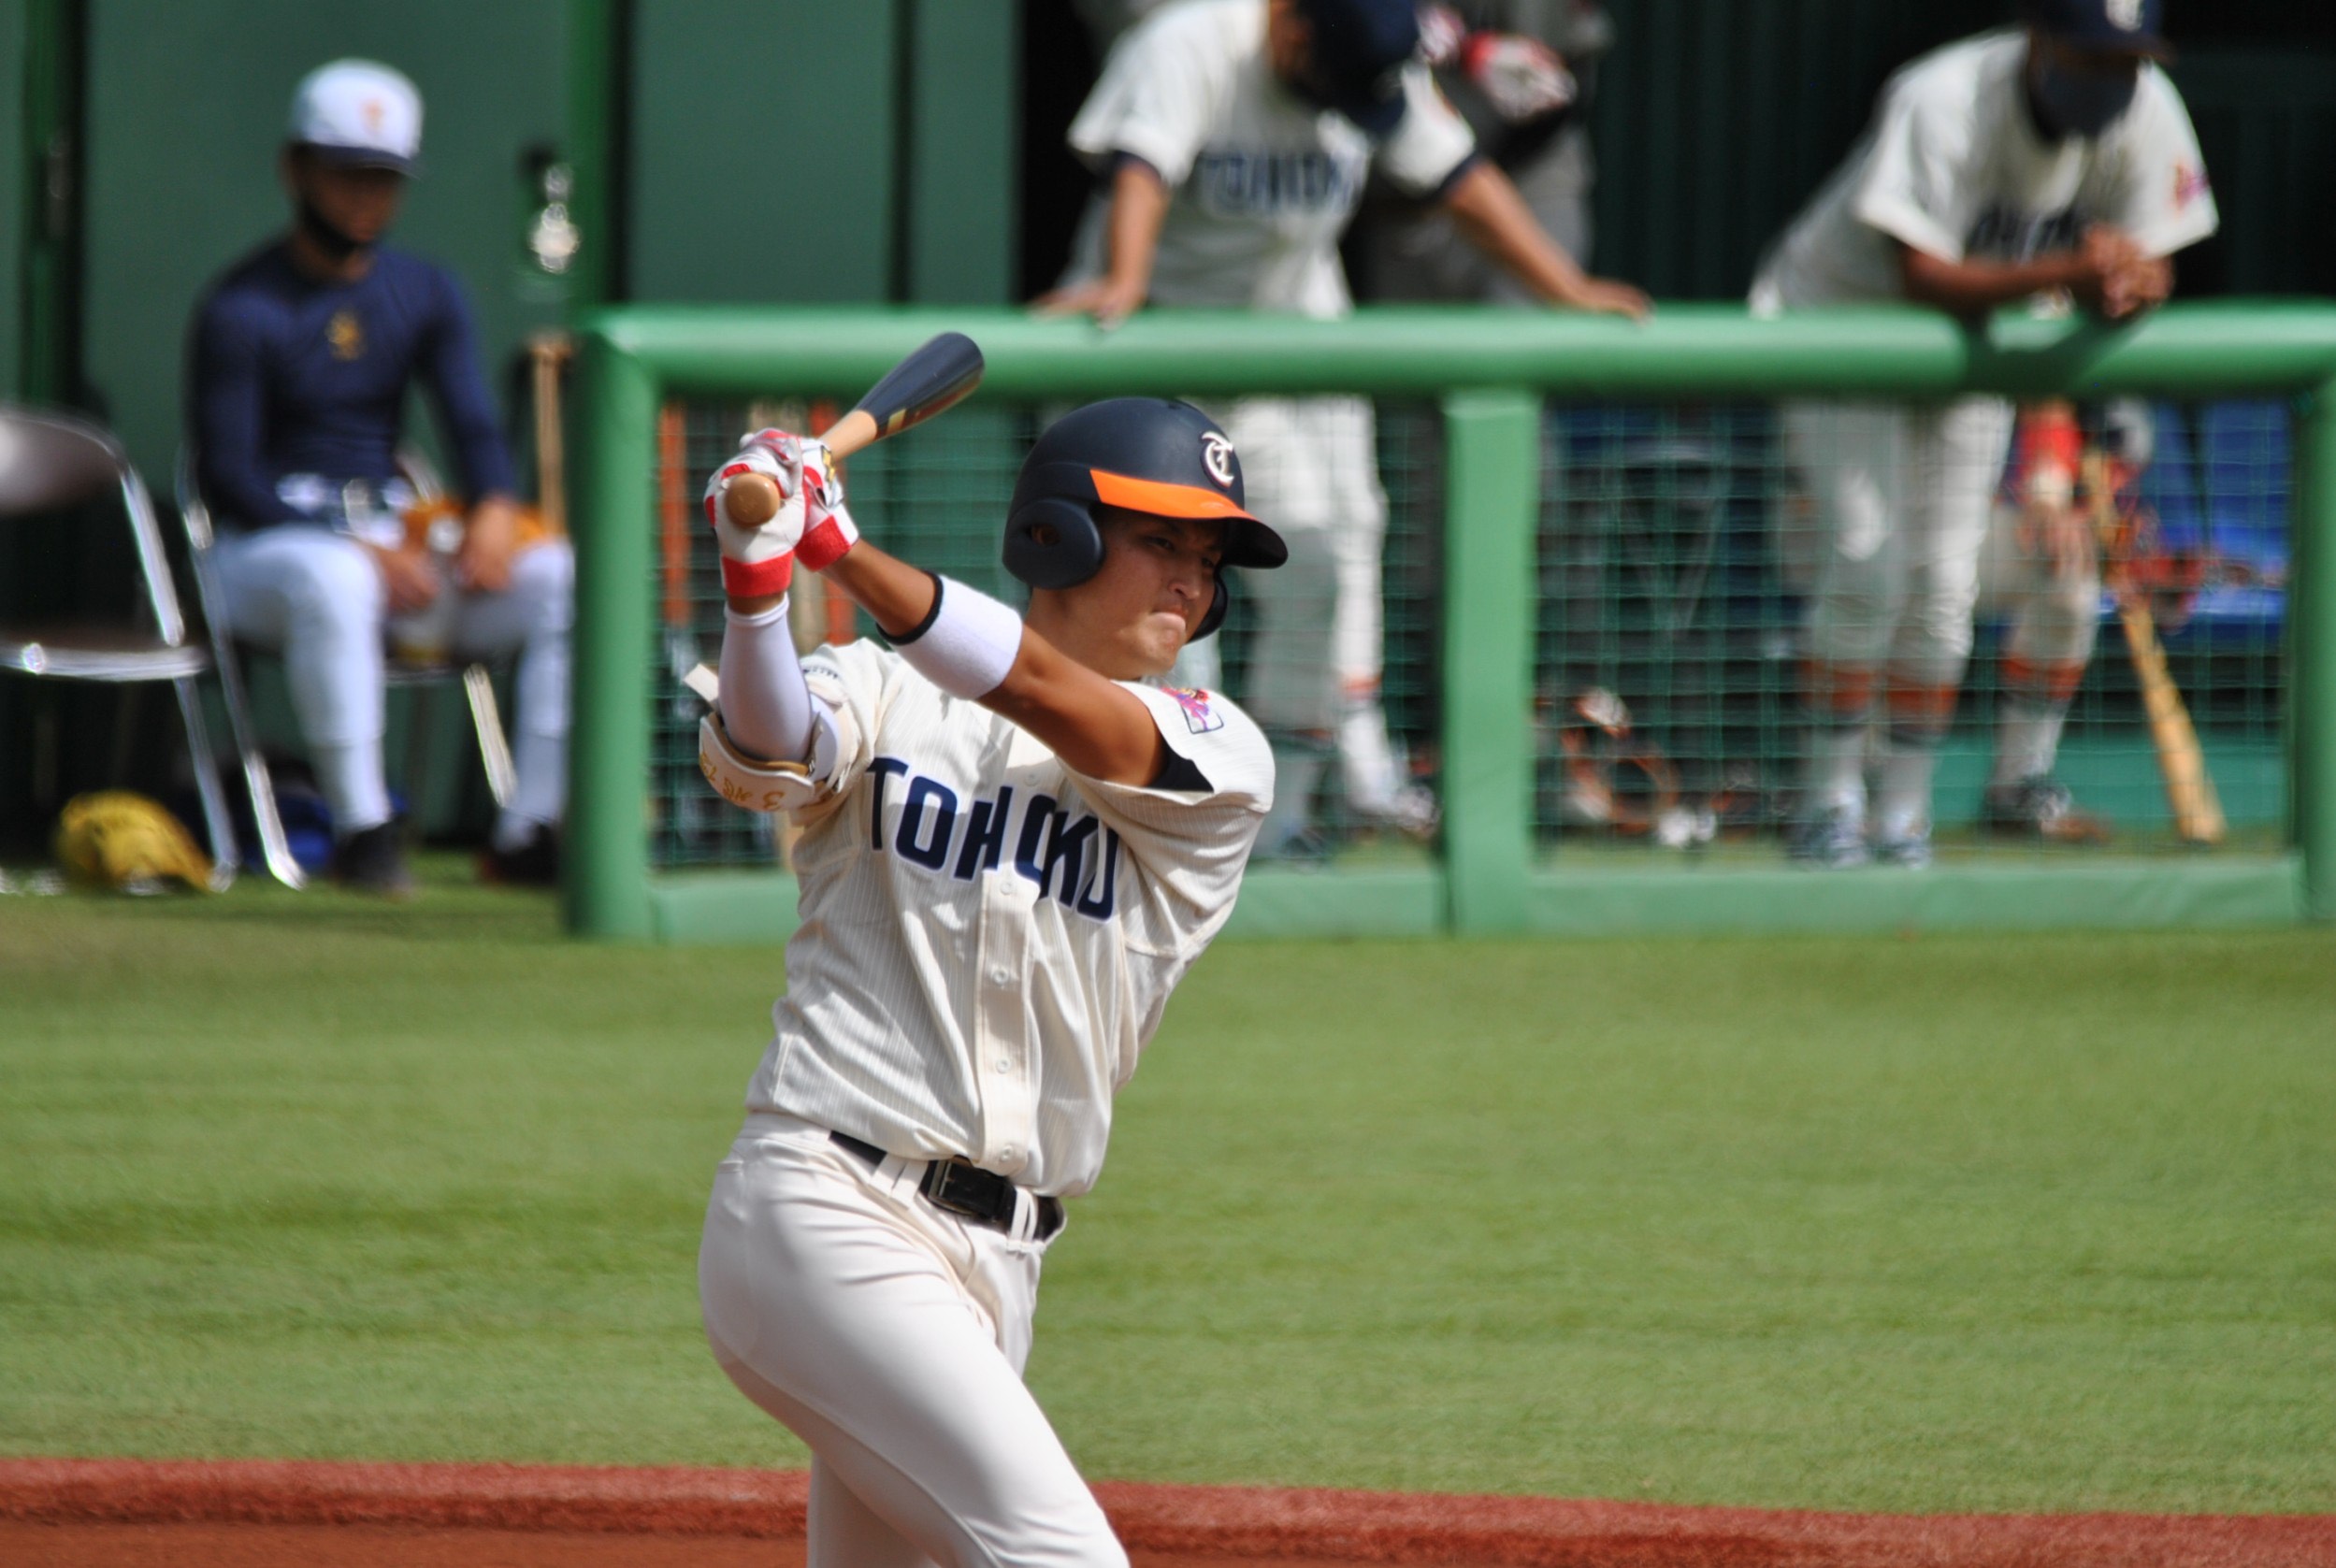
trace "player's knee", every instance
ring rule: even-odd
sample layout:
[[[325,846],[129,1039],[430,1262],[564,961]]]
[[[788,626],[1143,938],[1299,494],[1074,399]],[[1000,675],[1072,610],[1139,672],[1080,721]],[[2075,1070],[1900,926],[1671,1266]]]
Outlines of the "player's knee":
[[[565,628],[571,623],[574,588],[574,554],[567,539],[552,539],[524,551],[513,559],[510,591],[529,605],[529,623]]]
[[[350,539],[327,537],[318,539],[319,548],[303,550],[287,562],[285,592],[298,620],[322,627],[369,631],[381,622],[386,607],[386,588],[380,570],[365,549]]]

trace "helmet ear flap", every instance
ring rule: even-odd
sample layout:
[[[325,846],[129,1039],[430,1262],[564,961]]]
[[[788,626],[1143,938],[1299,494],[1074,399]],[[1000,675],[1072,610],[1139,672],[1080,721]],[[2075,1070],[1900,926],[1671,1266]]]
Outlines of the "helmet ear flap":
[[[1213,635],[1222,626],[1230,610],[1230,593],[1220,570],[1215,584],[1212,602],[1189,641],[1196,641]]]
[[[1065,497],[1047,496],[1027,501],[1009,515],[1002,554],[1002,564],[1015,577],[1034,588],[1067,589],[1091,579],[1100,569],[1104,556],[1102,534],[1087,504]]]

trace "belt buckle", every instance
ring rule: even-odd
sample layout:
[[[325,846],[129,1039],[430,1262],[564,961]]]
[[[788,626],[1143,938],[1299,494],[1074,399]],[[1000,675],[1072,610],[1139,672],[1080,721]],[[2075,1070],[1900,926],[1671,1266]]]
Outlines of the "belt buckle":
[[[919,1187],[926,1199],[941,1209],[996,1228],[1012,1225],[1011,1212],[1001,1220],[993,1201],[986,1202],[975,1195],[997,1190],[988,1184],[1010,1187],[1002,1179],[968,1163],[956,1160],[932,1160]]]

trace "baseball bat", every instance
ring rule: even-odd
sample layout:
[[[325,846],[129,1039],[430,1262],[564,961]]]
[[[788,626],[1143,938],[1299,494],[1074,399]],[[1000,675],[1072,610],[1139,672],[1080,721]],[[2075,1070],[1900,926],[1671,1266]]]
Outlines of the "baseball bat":
[[[821,437],[834,457],[840,459],[947,410],[978,387],[985,367],[980,350],[968,336],[952,332],[936,336],[898,363]],[[726,509],[733,522],[757,527],[777,514],[781,498],[776,484],[766,475],[751,473],[732,477],[724,487]]]
[[[2119,565],[2112,568],[2111,581],[2128,653],[2141,692],[2147,722],[2179,838],[2187,843],[2203,846],[2221,842],[2227,825],[2194,726],[2173,679],[2147,602]],[[2084,453],[2083,476],[2106,565],[2120,537],[2107,454],[2096,450]]]

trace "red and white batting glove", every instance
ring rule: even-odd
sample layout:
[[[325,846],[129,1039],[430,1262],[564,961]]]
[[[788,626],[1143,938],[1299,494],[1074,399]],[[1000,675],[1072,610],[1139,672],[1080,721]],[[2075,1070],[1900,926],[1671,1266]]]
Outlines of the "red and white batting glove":
[[[1442,68],[1456,60],[1468,33],[1466,22],[1449,5],[1429,4],[1418,7],[1419,41],[1417,56],[1432,67]]]
[[[843,502],[841,479],[825,444],[773,428],[748,435],[737,454],[710,478],[703,503],[720,546],[725,593],[738,597],[764,597],[786,591],[797,558],[815,571],[830,566],[858,541],[858,532]],[[779,511],[758,527],[734,522],[727,508],[728,482],[749,472],[771,478],[782,496]]]
[[[859,533],[844,502],[844,481],[832,453],[820,439],[766,428],[745,438],[746,448],[760,447],[800,472],[805,510],[800,539],[795,552],[806,568],[824,571],[858,541]]]
[[[1509,34],[1481,32],[1468,35],[1459,47],[1459,65],[1505,121],[1517,125],[1569,107],[1576,99],[1577,83],[1559,57],[1538,39]]]

